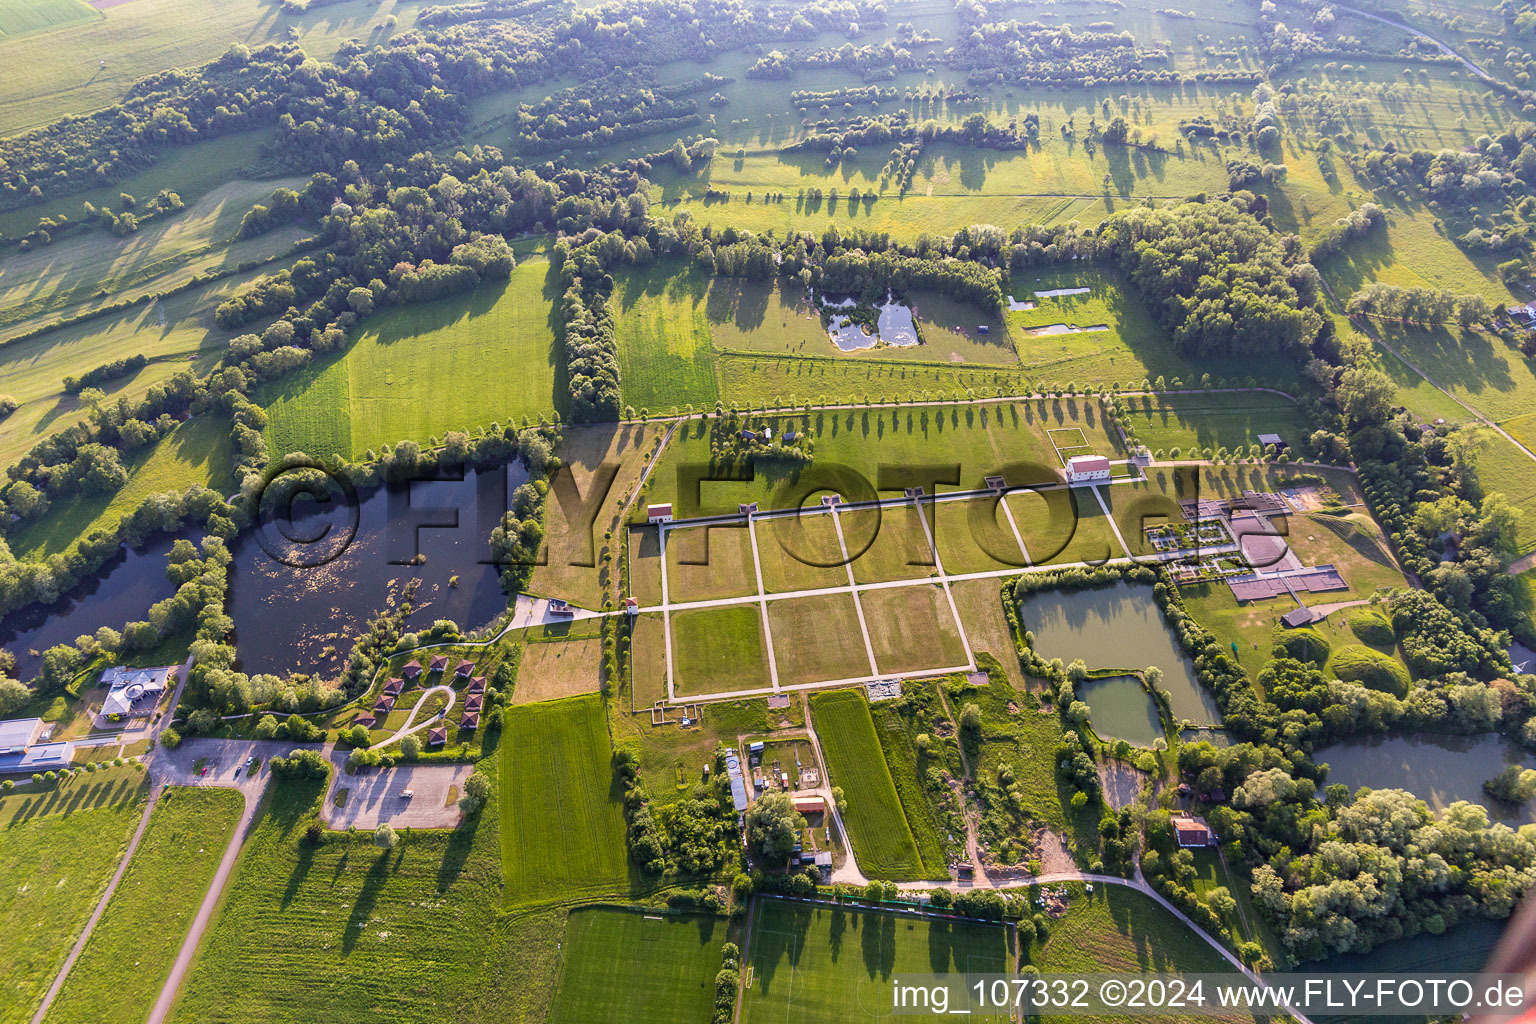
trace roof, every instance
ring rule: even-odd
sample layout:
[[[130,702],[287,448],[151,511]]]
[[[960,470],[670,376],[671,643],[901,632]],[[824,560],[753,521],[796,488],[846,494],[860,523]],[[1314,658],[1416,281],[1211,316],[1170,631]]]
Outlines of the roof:
[[[24,751],[0,754],[0,773],[31,773],[66,767],[71,763],[74,751],[74,744],[70,742],[33,745]]]
[[[354,717],[351,725],[363,725],[364,727],[371,728],[376,724],[376,719],[372,714],[364,712]]]
[[[1082,472],[1097,471],[1106,471],[1110,469],[1110,461],[1107,456],[1099,455],[1080,455],[1069,458],[1067,468],[1072,471]]]
[[[477,728],[479,723],[480,713],[475,711],[466,711],[461,717],[459,724],[461,729],[470,730]]]
[[[398,677],[392,677],[387,680],[382,692],[387,695],[397,695],[404,689],[404,680]]]
[[[43,726],[41,718],[31,718],[0,721],[0,754],[20,753],[30,746]]]
[[[1258,442],[1263,445],[1273,445],[1280,446],[1285,443],[1280,435],[1272,433],[1262,433],[1258,435]]]
[[[668,503],[650,504],[647,509],[647,513],[648,517],[653,517],[661,515],[670,516],[673,514],[672,504]]]
[[[1313,617],[1312,611],[1304,605],[1284,614],[1281,619],[1285,626],[1292,628],[1302,627],[1310,624]]]
[[[797,812],[808,813],[823,813],[825,809],[825,801],[820,795],[812,794],[795,794],[792,800],[793,806]]]
[[[395,703],[395,698],[392,696],[383,696],[374,704],[374,712],[387,713],[393,710]]]
[[[440,671],[446,667],[448,659],[446,655],[433,656],[430,660],[429,667],[431,671]]]
[[[441,745],[446,742],[447,734],[446,727],[438,727],[429,730],[427,736],[427,745]]]
[[[742,777],[739,759],[733,751],[726,755],[726,763],[729,779],[734,809],[739,813],[747,809],[748,803],[744,781]]]
[[[465,702],[465,710],[471,712],[477,712],[481,710],[483,703],[483,697],[476,695],[470,695]]]
[[[422,672],[422,667],[419,662],[413,659],[402,667],[402,675],[407,676],[413,676],[418,675]]]
[[[472,671],[474,667],[473,663],[467,659],[463,659],[454,667],[457,674],[468,676]]]
[[[486,682],[485,677],[481,676],[473,677],[465,693],[471,695],[475,695],[484,693],[486,686]]]

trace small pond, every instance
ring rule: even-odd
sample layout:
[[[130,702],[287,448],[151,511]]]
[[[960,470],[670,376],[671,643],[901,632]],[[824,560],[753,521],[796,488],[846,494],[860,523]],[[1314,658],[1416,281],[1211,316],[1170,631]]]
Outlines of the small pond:
[[[1342,783],[1351,787],[1404,788],[1438,810],[1460,799],[1487,806],[1490,818],[1515,826],[1536,821],[1536,803],[1518,807],[1493,802],[1482,790],[1482,784],[1513,763],[1536,768],[1536,756],[1501,735],[1455,736],[1417,734],[1356,737],[1315,751],[1314,761],[1330,765],[1327,783]]]
[[[410,625],[420,629],[443,617],[468,630],[489,623],[508,608],[500,587],[498,568],[490,563],[489,536],[507,507],[511,492],[528,478],[520,463],[509,466],[465,473],[463,480],[432,480],[385,486],[360,494],[354,521],[338,492],[333,501],[296,500],[291,518],[272,525],[259,537],[254,530],[244,532],[235,543],[230,603],[242,669],[248,673],[302,671],[332,676],[343,666],[359,628],[390,602],[392,593],[412,578],[420,578]],[[333,558],[318,565],[305,565],[334,538],[345,538],[353,521],[356,535]],[[284,537],[302,540],[324,536],[323,543],[286,545]],[[418,551],[426,561],[410,565]]]
[[[895,301],[888,293],[886,302],[876,308],[878,312],[875,334],[870,334],[847,314],[835,313],[831,316],[828,331],[829,339],[841,351],[854,351],[872,348],[881,343],[896,347],[910,347],[920,343],[912,310],[909,306]],[[858,304],[852,297],[835,302],[822,298],[823,306],[835,310],[851,309]]]
[[[1076,687],[1077,698],[1087,703],[1091,710],[1091,723],[1095,732],[1107,741],[1123,739],[1137,746],[1150,748],[1156,738],[1163,736],[1161,720],[1155,703],[1136,676],[1121,675],[1088,680]]]
[[[1034,632],[1036,650],[1047,659],[1059,657],[1068,662],[1081,657],[1091,669],[1139,669],[1154,665],[1163,671],[1162,688],[1170,692],[1173,717],[1204,725],[1221,721],[1215,699],[1200,687],[1192,665],[1164,620],[1148,585],[1118,582],[1106,587],[1035,592],[1024,600],[1019,611],[1024,629]]]
[[[94,577],[88,579],[51,606],[27,608],[0,621],[0,646],[17,657],[17,677],[26,682],[34,676],[41,665],[41,653],[53,646],[70,642],[105,625],[118,630],[127,622],[145,619],[150,606],[175,594],[175,588],[166,576],[167,556],[176,537],[164,536],[155,538],[141,550],[123,548],[119,555]]]
[[[1050,336],[1057,335],[1108,331],[1108,325],[1102,324],[1080,327],[1075,324],[1058,323],[1028,330],[1028,333],[1035,336]]]

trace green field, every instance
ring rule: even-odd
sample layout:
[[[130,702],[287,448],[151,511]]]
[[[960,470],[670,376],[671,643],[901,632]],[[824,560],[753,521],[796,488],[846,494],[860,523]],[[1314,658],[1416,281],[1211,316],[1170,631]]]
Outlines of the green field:
[[[928,494],[983,487],[983,476],[999,472],[1022,481],[1041,479],[1042,467],[1056,469],[1062,465],[1048,439],[1047,430],[1078,427],[1090,450],[1119,458],[1119,442],[1094,402],[1075,398],[1018,401],[995,404],[824,410],[792,416],[751,417],[739,423],[807,432],[813,442],[815,462],[807,467],[768,463],[754,464],[752,481],[707,481],[696,494],[679,492],[679,472],[688,466],[710,464],[711,422],[696,420],[680,425],[653,473],[649,501],[674,501],[678,517],[735,512],[740,502],[757,501],[763,509],[797,507],[820,491],[838,489],[846,501],[900,496],[906,487],[922,485]],[[821,464],[836,464],[837,470],[820,470]]]
[[[1258,442],[1259,433],[1276,433],[1294,449],[1298,449],[1310,432],[1307,420],[1295,403],[1278,395],[1263,393],[1211,393],[1198,395],[1148,395],[1128,397],[1129,425],[1139,439],[1152,451],[1181,449],[1185,457],[1194,457],[1195,449],[1245,448]]]
[[[49,1012],[47,1022],[92,1024],[139,1023],[148,1015],[228,843],[243,806],[243,796],[232,790],[205,788],[167,789],[162,795],[128,869]],[[130,962],[134,969],[134,983],[124,985],[119,971]]]
[[[774,601],[767,606],[780,682],[784,685],[862,678],[875,674],[860,637],[859,622],[853,596],[846,594],[833,594]]]
[[[547,1022],[552,1024],[695,1024],[708,1018],[714,1006],[714,978],[721,965],[720,947],[725,940],[726,922],[717,918],[650,915],[619,909],[593,908],[575,911],[569,916],[561,946],[560,976]]]
[[[421,1020],[444,1018],[522,1019],[517,1003],[548,1000],[561,921],[547,912],[512,918],[498,917],[502,882],[497,794],[477,816],[455,831],[403,830],[395,850],[379,850],[369,834],[330,833],[319,846],[303,839],[325,789],[324,781],[278,782],[270,789],[224,896],[221,912],[208,933],[171,1015],[178,1022],[298,1022],[359,1018]],[[495,774],[494,757],[479,767]]]
[[[504,426],[555,410],[556,348],[549,263],[542,257],[523,258],[506,285],[485,286],[470,294],[388,310],[368,320],[367,327],[346,352],[320,360],[265,389],[258,398],[271,416],[265,435],[273,455],[302,451],[313,456],[337,455],[351,459],[407,439],[423,443],[450,430],[470,430],[496,422]]]
[[[8,937],[0,958],[6,982],[0,989],[0,1021],[27,1021],[31,1016],[93,910],[139,820],[148,790],[142,773],[126,768],[75,779],[61,786],[25,787],[0,798],[0,872],[10,883],[0,888],[0,926]]]
[[[739,1013],[742,1024],[780,1024],[785,1021],[830,1024],[891,1017],[890,980],[893,974],[966,973],[1005,974],[1013,965],[1005,928],[1001,925],[929,918],[823,903],[802,903],[760,898],[754,909],[747,959],[752,982],[743,995]],[[932,1017],[910,1016],[895,1019],[937,1019]]]
[[[575,894],[624,892],[630,879],[622,806],[612,780],[611,749],[601,697],[593,695],[509,708],[503,729],[501,777],[501,849],[505,888],[504,901],[513,905],[557,901]]]
[[[224,494],[233,489],[231,423],[224,416],[208,413],[183,422],[156,444],[124,460],[130,479],[121,489],[109,495],[75,496],[55,504],[46,515],[12,534],[11,546],[17,554],[45,555],[68,549],[97,529],[112,530],[147,497],[200,484]]]
[[[27,68],[27,74],[13,76],[0,86],[0,134],[9,135],[69,114],[84,114],[117,102],[137,80],[164,70],[202,63],[220,56],[233,41],[253,47],[288,39],[290,28],[308,55],[327,60],[344,39],[376,40],[394,33],[382,30],[387,17],[400,19],[399,33],[408,30],[420,5],[412,0],[355,0],[314,7],[302,15],[289,14],[257,0],[237,0],[211,5],[182,0],[135,0],[105,9],[104,16],[88,22],[75,21],[19,39],[0,38],[0,66]],[[62,7],[62,0],[27,0],[31,4]]]
[[[760,610],[754,603],[676,612],[671,616],[675,689],[680,696],[765,688],[771,683]]]
[[[710,291],[709,280],[696,271],[681,271],[681,264],[666,260],[643,271],[633,270],[618,276],[612,306],[616,321],[615,336],[619,354],[623,400],[627,405],[657,413],[692,403],[695,407],[712,406],[717,396],[709,311],[705,307],[706,294]]]
[[[967,653],[943,589],[937,585],[916,585],[897,588],[862,591],[860,600],[877,664],[882,673],[902,673],[963,667],[967,662]]]
[[[811,711],[833,785],[843,787],[849,805],[843,817],[861,871],[871,877],[903,880],[947,877],[943,850],[924,829],[926,841],[921,849],[908,823],[898,792],[875,730],[868,703],[859,691],[841,690],[815,694],[810,699]]]
[[[667,535],[666,568],[669,600],[674,603],[755,595],[757,590],[751,537],[745,523],[734,523],[722,526],[669,531]]]
[[[866,401],[908,401],[921,397],[958,400],[975,395],[1026,393],[1029,379],[1019,367],[930,363],[883,359],[806,356],[782,356],[726,351],[716,357],[722,400],[728,405],[782,408],[787,400],[794,404]]]
[[[101,13],[82,0],[7,0],[5,4],[0,6],[0,40],[55,28],[102,17]]]

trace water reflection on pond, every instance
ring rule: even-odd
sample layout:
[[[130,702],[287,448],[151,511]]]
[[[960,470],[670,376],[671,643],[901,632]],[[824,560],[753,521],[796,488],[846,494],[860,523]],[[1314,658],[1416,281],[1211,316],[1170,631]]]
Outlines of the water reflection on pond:
[[[1077,698],[1087,703],[1091,710],[1090,721],[1094,731],[1100,738],[1114,740],[1123,739],[1135,745],[1150,748],[1155,739],[1163,735],[1161,720],[1156,705],[1139,680],[1132,676],[1115,676],[1088,680],[1076,687]]]
[[[1315,751],[1314,761],[1330,765],[1327,783],[1343,783],[1353,789],[1363,786],[1406,789],[1438,811],[1459,799],[1487,806],[1490,818],[1516,826],[1536,821],[1536,804],[1529,803],[1522,807],[1495,802],[1484,793],[1481,785],[1512,763],[1536,768],[1536,756],[1505,737],[1495,734],[1460,736],[1419,734],[1357,737]]]
[[[344,664],[358,630],[389,601],[393,589],[420,578],[410,625],[420,629],[440,618],[451,619],[467,630],[493,621],[507,606],[495,566],[490,563],[489,535],[508,506],[509,494],[527,478],[521,464],[466,473],[463,480],[419,481],[379,488],[359,495],[355,535],[336,558],[314,567],[293,567],[285,561],[304,561],[301,542],[291,552],[278,545],[276,560],[252,530],[236,540],[229,612],[235,621],[241,667],[249,673],[302,671],[333,675]],[[295,503],[292,521],[264,534],[268,547],[283,536],[305,540],[323,535],[346,536],[349,512],[336,501],[324,504],[307,500]],[[422,564],[409,564],[418,552],[426,558]]]
[[[166,576],[167,556],[175,537],[158,537],[140,550],[124,548],[116,560],[96,576],[82,583],[58,602],[45,607],[31,607],[6,617],[0,624],[0,646],[17,657],[16,676],[24,681],[30,680],[40,668],[41,653],[58,644],[71,644],[81,634],[92,634],[103,625],[119,630],[126,622],[144,620],[151,605],[175,594],[175,588]]]
[[[1038,591],[1025,598],[1019,607],[1023,629],[1034,632],[1036,649],[1044,658],[1083,659],[1090,669],[1138,669],[1154,665],[1163,671],[1162,688],[1169,691],[1174,719],[1186,719],[1199,724],[1220,722],[1219,710],[1213,697],[1199,686],[1192,665],[1168,627],[1148,585],[1117,582],[1109,586],[1074,590]]]

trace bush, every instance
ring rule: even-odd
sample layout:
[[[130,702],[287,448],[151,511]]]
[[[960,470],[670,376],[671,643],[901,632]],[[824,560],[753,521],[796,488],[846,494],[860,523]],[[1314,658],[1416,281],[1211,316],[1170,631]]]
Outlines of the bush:
[[[180,743],[182,738],[179,732],[173,727],[167,727],[161,734],[160,743],[167,749],[175,749]]]
[[[1276,656],[1290,657],[1296,660],[1321,665],[1326,662],[1331,649],[1328,639],[1310,626],[1297,629],[1278,629],[1274,637],[1274,652]]]
[[[1401,698],[1407,695],[1411,682],[1407,671],[1395,660],[1379,652],[1360,645],[1348,645],[1336,651],[1331,665],[1332,671],[1342,680],[1359,683],[1371,689],[1389,693]]]
[[[1389,647],[1395,644],[1396,639],[1390,620],[1381,611],[1372,608],[1355,611],[1348,618],[1348,625],[1356,637],[1364,643],[1378,647]]]

